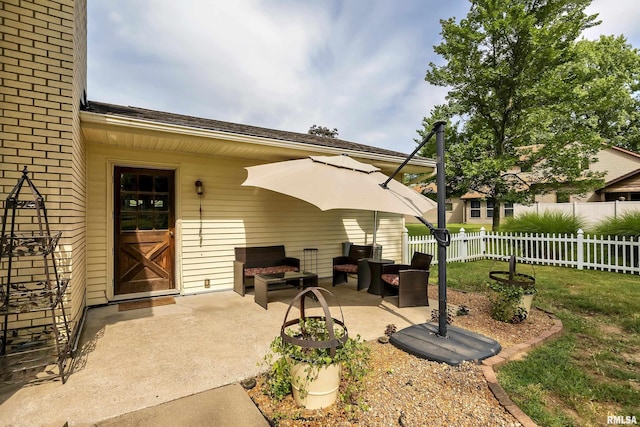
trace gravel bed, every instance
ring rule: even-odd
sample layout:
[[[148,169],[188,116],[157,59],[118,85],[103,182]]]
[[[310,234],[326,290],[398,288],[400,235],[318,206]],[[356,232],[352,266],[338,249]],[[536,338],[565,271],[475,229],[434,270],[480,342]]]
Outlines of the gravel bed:
[[[310,411],[296,406],[290,395],[281,402],[274,402],[264,394],[264,384],[261,377],[257,377],[257,386],[247,392],[267,419],[277,426],[415,426],[438,425],[473,426],[521,426],[519,422],[500,405],[487,386],[480,366],[474,363],[464,363],[456,367],[429,361],[415,357],[389,344],[369,342],[371,349],[371,371],[359,406],[348,406],[337,404],[323,410]],[[553,327],[553,320],[544,312],[534,308],[526,321],[520,324],[508,324],[492,320],[489,315],[490,303],[483,295],[448,290],[448,301],[455,305],[465,305],[471,309],[469,315],[454,317],[454,325],[488,336],[496,340],[505,348],[524,342]]]

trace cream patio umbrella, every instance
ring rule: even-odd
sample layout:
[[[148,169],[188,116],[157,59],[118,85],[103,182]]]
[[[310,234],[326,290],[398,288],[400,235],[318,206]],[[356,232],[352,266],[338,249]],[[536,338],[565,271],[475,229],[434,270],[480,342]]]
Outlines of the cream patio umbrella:
[[[437,207],[436,203],[393,179],[383,186],[388,179],[377,167],[357,161],[345,155],[337,156],[310,156],[309,158],[286,161],[247,167],[248,177],[242,185],[264,188],[303,200],[316,206],[323,211],[333,209],[352,209],[387,212],[421,217],[426,212]]]
[[[445,164],[444,121],[437,121],[432,130],[389,178],[373,166],[361,163],[345,156],[328,157],[316,156],[305,159],[248,167],[248,179],[241,185],[250,185],[265,188],[295,197],[316,205],[322,210],[342,208],[347,209],[360,209],[412,215],[429,228],[438,243],[438,326],[428,323],[410,326],[393,334],[390,340],[396,346],[419,357],[454,365],[471,360],[479,361],[498,353],[502,347],[497,341],[460,328],[452,327],[447,331],[446,264],[447,248],[450,244],[450,235],[446,227],[445,199]],[[436,139],[438,204],[392,179],[418,152],[434,134]],[[425,220],[421,215],[437,206],[438,228]]]

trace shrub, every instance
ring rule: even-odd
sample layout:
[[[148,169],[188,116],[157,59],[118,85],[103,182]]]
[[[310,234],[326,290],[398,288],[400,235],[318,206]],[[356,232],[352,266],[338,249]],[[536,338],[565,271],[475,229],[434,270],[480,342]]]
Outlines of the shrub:
[[[593,231],[597,235],[628,237],[640,237],[640,211],[634,211],[632,212],[628,212],[618,217],[608,217],[597,224]]]
[[[557,211],[546,211],[542,214],[534,213],[527,213],[514,217],[508,218],[500,228],[501,232],[522,233],[538,233],[561,234],[572,234],[576,233],[578,229],[584,229],[586,224],[585,220],[581,217]]]

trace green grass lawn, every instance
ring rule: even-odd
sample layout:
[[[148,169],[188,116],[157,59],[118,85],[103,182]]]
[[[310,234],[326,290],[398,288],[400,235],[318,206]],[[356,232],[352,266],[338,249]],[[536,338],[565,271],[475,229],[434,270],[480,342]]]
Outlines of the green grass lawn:
[[[538,292],[533,304],[555,313],[563,322],[564,332],[561,337],[533,351],[524,360],[511,362],[497,372],[499,382],[519,407],[541,426],[583,426],[607,424],[607,415],[634,416],[640,423],[640,280],[638,276],[596,271],[581,271],[570,268],[522,265],[517,269],[522,273],[535,275]],[[448,287],[471,291],[487,292],[488,272],[496,266],[492,260],[466,263],[449,263],[447,270]]]

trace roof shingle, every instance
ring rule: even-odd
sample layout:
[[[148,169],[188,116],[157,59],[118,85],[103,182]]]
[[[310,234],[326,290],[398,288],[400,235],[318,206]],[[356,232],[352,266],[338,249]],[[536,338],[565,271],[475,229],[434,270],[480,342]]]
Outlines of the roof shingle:
[[[252,136],[334,148],[372,153],[397,157],[406,157],[407,154],[334,138],[323,137],[314,135],[279,130],[196,117],[129,106],[123,106],[93,101],[89,101],[84,109],[85,111],[98,114],[119,116],[129,118],[174,125]]]

